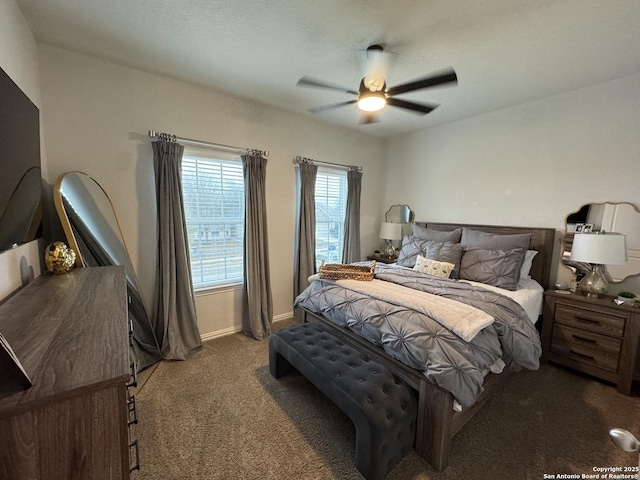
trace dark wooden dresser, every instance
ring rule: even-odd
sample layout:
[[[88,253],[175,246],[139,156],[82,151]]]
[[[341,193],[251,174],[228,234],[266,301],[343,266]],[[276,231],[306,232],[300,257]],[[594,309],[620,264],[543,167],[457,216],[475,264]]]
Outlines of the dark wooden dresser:
[[[551,361],[616,384],[618,391],[627,395],[631,392],[634,370],[640,357],[640,308],[616,305],[611,297],[597,298],[584,296],[578,293],[564,293],[551,290],[545,292],[543,328],[542,334],[543,350],[542,362]]]
[[[94,267],[73,270],[68,274],[52,276],[47,274],[38,278],[0,306],[0,331],[11,346],[34,385],[26,390],[9,386],[0,373],[0,477],[4,480],[29,480],[88,479],[97,480],[128,479],[130,471],[128,426],[131,400],[126,389],[130,373],[125,272],[123,267]]]

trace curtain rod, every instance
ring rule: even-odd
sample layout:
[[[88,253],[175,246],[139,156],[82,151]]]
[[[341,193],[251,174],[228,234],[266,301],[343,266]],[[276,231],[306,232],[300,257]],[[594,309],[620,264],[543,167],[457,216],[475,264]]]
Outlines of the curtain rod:
[[[150,138],[155,138],[166,141],[186,143],[197,146],[200,146],[237,153],[246,153],[259,154],[265,157],[269,157],[269,151],[267,150],[253,149],[220,144],[197,140],[180,137],[165,133],[160,133],[154,130],[149,130],[148,134]]]
[[[364,167],[358,166],[353,166],[334,163],[319,161],[306,157],[296,156],[293,160],[293,164],[307,163],[311,163],[321,165],[325,165],[337,167],[355,171],[362,172]]]

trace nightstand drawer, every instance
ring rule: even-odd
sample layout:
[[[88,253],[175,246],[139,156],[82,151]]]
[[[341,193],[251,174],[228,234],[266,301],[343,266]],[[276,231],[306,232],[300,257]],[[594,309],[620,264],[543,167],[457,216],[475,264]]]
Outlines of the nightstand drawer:
[[[554,324],[551,348],[553,353],[581,363],[590,365],[615,373],[617,372],[622,341],[616,339],[599,335],[582,329],[578,329],[558,324]]]
[[[626,316],[620,316],[599,312],[593,309],[589,310],[557,302],[556,306],[555,317],[555,322],[595,332],[622,338],[624,333]]]

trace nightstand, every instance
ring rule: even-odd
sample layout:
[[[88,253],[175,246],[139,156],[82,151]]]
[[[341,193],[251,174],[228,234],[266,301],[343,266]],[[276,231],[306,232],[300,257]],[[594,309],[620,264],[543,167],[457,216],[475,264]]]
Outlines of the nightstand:
[[[387,264],[393,264],[397,262],[397,257],[391,258],[387,256],[381,255],[380,256],[376,255],[369,255],[371,256],[367,256],[367,260],[374,260],[377,262]]]
[[[542,363],[549,361],[560,364],[616,384],[617,390],[627,395],[631,392],[634,371],[639,354],[640,342],[640,308],[615,305],[612,297],[594,298],[575,293],[564,294],[551,290],[545,292],[542,334],[543,351]]]

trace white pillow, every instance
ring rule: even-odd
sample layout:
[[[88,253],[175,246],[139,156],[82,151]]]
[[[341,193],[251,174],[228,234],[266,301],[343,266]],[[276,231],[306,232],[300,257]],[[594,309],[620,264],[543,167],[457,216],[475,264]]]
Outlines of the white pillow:
[[[455,264],[428,259],[421,255],[417,255],[416,263],[413,269],[422,273],[445,278],[449,278],[449,277],[455,266]]]
[[[530,279],[531,278],[530,274],[530,270],[532,266],[532,262],[534,258],[538,252],[534,250],[527,250],[525,253],[525,257],[520,272],[520,278]]]

